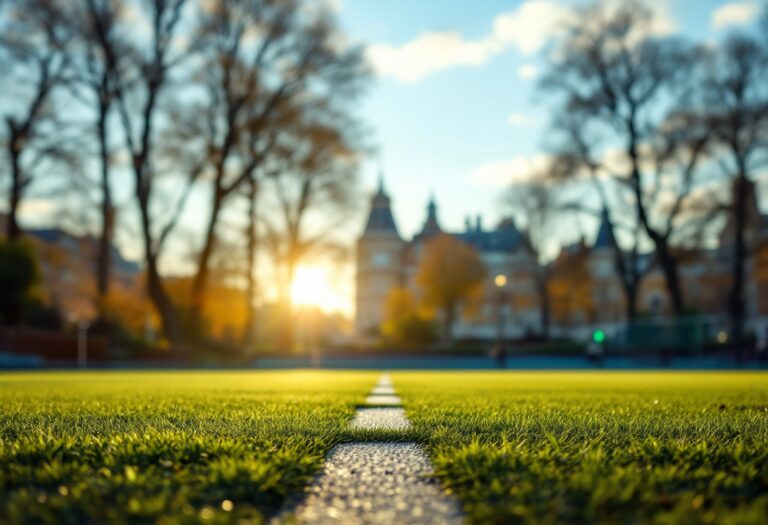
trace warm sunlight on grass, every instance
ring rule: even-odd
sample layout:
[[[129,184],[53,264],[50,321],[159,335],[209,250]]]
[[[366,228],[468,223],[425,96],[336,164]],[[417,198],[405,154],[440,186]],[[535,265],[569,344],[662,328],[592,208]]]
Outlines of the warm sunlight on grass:
[[[377,376],[369,372],[106,372],[80,373],[0,373],[0,524],[202,523],[263,523],[279,509],[287,494],[301,492],[321,466],[329,449],[344,438],[345,426]]]
[[[328,268],[320,266],[298,266],[291,287],[291,301],[296,306],[310,306],[317,307],[326,312],[342,311],[348,309],[348,299],[335,288],[330,277]]]

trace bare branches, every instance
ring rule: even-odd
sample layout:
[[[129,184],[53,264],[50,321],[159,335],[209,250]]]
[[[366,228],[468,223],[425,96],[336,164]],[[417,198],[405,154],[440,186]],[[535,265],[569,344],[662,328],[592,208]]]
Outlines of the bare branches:
[[[750,217],[754,203],[753,177],[757,163],[766,160],[766,145],[768,141],[768,44],[748,35],[731,34],[721,47],[708,55],[702,83],[702,116],[716,146],[722,153],[719,163],[724,175],[732,182],[732,201],[726,228],[732,235],[732,286],[729,301],[729,309],[734,335],[737,341],[742,337],[745,312],[745,285],[746,265],[751,249],[747,241],[748,231],[754,227],[754,219]]]
[[[2,6],[0,21],[0,54],[7,56],[9,68],[6,72],[6,79],[10,80],[10,85],[5,88],[11,90],[23,85],[32,87],[23,93],[16,93],[17,101],[9,107],[3,118],[7,138],[6,153],[11,182],[8,228],[8,238],[17,238],[21,232],[17,218],[17,211],[25,192],[36,176],[36,168],[41,164],[41,157],[53,162],[69,160],[69,152],[65,151],[64,142],[54,146],[44,140],[45,129],[56,125],[56,113],[53,107],[55,91],[67,83],[71,62],[67,47],[71,37],[63,5],[57,2],[41,0],[13,0]]]
[[[565,167],[573,167],[588,171],[604,205],[608,206],[607,194],[596,178],[604,162],[596,160],[594,142],[588,148],[584,129],[606,129],[611,140],[601,144],[604,156],[610,150],[619,161],[618,176],[612,179],[631,195],[638,225],[652,242],[663,270],[676,314],[683,313],[683,300],[669,239],[695,184],[694,177],[707,142],[707,135],[673,108],[680,105],[679,95],[688,91],[698,52],[678,40],[653,36],[651,13],[636,3],[614,7],[598,3],[589,13],[594,16],[573,23],[562,45],[562,58],[545,78],[543,86],[563,97],[563,113],[579,115],[559,127],[565,131],[566,146],[560,157]],[[672,192],[672,205],[666,208],[658,202]],[[664,184],[670,177],[680,181],[676,184]]]
[[[288,164],[299,173],[316,173],[312,166],[300,166],[287,153],[285,145],[299,134],[307,134],[307,128],[298,130],[304,121],[332,122],[358,91],[362,78],[362,62],[359,50],[353,48],[346,50],[333,45],[337,30],[329,17],[321,16],[312,17],[301,11],[294,1],[213,1],[198,13],[199,21],[196,36],[202,56],[199,78],[203,79],[207,96],[199,105],[207,120],[197,126],[204,143],[200,157],[211,177],[211,210],[193,288],[193,310],[202,311],[209,264],[217,239],[217,226],[221,211],[230,198],[265,164]],[[314,178],[303,178],[303,194],[298,201],[287,202],[288,194],[279,192],[278,199],[295,251],[301,248],[296,240],[299,220],[291,214],[302,216],[315,192]],[[314,140],[314,155],[320,155],[320,148],[321,141]]]

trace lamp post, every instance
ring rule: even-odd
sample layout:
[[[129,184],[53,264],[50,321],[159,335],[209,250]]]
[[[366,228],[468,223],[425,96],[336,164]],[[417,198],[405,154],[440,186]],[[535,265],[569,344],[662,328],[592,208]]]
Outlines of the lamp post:
[[[496,288],[497,312],[497,325],[495,351],[495,355],[499,368],[505,368],[506,352],[504,345],[504,339],[505,317],[504,313],[505,295],[504,291],[508,281],[506,275],[502,274],[497,274],[494,279],[494,284]]]
[[[80,321],[77,325],[78,330],[77,345],[78,368],[83,369],[87,369],[87,331],[89,327],[89,323],[86,321]]]
[[[88,336],[87,331],[89,327],[89,321],[81,319],[75,312],[69,312],[67,317],[69,321],[74,327],[76,331],[76,336],[77,364],[78,368],[83,369],[87,368],[87,340]]]

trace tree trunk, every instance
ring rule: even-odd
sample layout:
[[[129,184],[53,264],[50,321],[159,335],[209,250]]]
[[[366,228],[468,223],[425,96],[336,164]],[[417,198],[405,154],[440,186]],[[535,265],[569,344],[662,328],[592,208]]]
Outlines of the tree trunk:
[[[181,336],[181,332],[177,314],[175,307],[164,287],[158,270],[157,257],[153,244],[150,223],[148,180],[143,179],[140,166],[138,170],[136,194],[139,205],[146,265],[147,292],[160,317],[164,336],[172,344],[179,343]]]
[[[630,323],[637,317],[637,290],[639,278],[637,273],[636,262],[636,253],[634,250],[630,253],[633,258],[631,266],[629,268],[625,260],[624,253],[615,240],[613,224],[604,208],[604,220],[606,220],[611,232],[611,237],[613,240],[611,244],[614,260],[614,267],[619,278],[626,303],[626,311],[627,319]]]
[[[252,178],[249,181],[249,205],[248,212],[249,216],[246,234],[247,238],[247,269],[246,273],[247,317],[246,325],[243,336],[243,341],[246,346],[251,345],[256,341],[256,333],[257,313],[254,303],[254,299],[256,295],[257,281],[255,273],[257,268],[257,255],[256,251],[258,246],[257,214],[258,182]]]
[[[147,260],[147,278],[148,294],[156,308],[162,324],[163,334],[168,341],[172,343],[178,343],[181,338],[180,329],[176,310],[162,283],[157,266],[156,259],[153,257]]]
[[[108,317],[106,301],[109,290],[112,263],[111,256],[111,248],[114,229],[114,216],[109,175],[110,170],[109,161],[107,118],[109,108],[107,103],[102,102],[99,109],[100,113],[97,124],[97,130],[100,150],[102,203],[101,208],[101,227],[97,257],[97,273],[96,277],[98,313],[100,318],[104,319]]]
[[[669,246],[666,240],[661,239],[656,242],[658,262],[661,266],[665,279],[666,286],[672,303],[673,312],[676,316],[680,316],[684,314],[684,303],[681,291],[677,261],[672,254]]]
[[[9,240],[16,240],[21,236],[22,232],[18,222],[18,210],[21,199],[21,192],[19,187],[15,178],[14,179],[12,185],[10,199],[10,204],[7,223],[7,236]]]
[[[736,181],[736,192],[733,204],[734,234],[731,289],[729,299],[729,312],[731,320],[732,337],[734,342],[738,344],[742,342],[744,334],[745,302],[744,295],[745,265],[747,254],[745,235],[747,206],[747,180],[743,162],[739,162],[739,170]]]
[[[650,221],[643,200],[636,135],[634,125],[630,125],[630,141],[628,151],[632,165],[631,182],[636,202],[638,218],[644,229],[653,242],[656,254],[664,275],[666,287],[671,299],[675,317],[684,314],[684,307],[677,269],[677,262],[671,252],[668,242],[668,236],[661,234],[651,226]]]
[[[7,236],[9,240],[14,240],[20,237],[22,232],[18,222],[18,209],[21,201],[23,188],[23,183],[19,157],[21,151],[20,138],[11,125],[10,133],[11,137],[8,144],[9,156],[11,167],[11,183],[9,209],[7,223]]]

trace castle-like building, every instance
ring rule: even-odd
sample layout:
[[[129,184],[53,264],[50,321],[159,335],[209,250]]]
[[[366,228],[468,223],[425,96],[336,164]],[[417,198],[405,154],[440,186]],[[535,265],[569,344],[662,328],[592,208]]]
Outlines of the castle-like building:
[[[437,206],[433,196],[426,206],[426,218],[420,231],[410,240],[405,240],[398,231],[389,198],[381,178],[378,189],[372,198],[370,212],[362,235],[357,242],[356,309],[356,334],[360,339],[377,335],[383,319],[387,295],[393,287],[405,287],[417,293],[416,278],[425,243],[439,234],[448,234],[475,248],[486,266],[486,292],[478,307],[474,308],[472,315],[460,315],[454,328],[454,336],[461,338],[490,338],[494,336],[499,308],[498,292],[494,284],[494,277],[500,274],[514,278],[516,305],[501,305],[509,320],[507,333],[510,337],[538,330],[541,323],[534,281],[538,263],[529,250],[525,249],[526,238],[517,228],[511,218],[503,220],[495,229],[484,229],[479,215],[474,222],[468,218],[463,232],[445,232],[438,221]]]
[[[425,243],[439,234],[448,234],[475,248],[486,267],[485,292],[478,307],[460,314],[454,327],[453,337],[469,339],[493,339],[497,333],[497,323],[501,314],[506,321],[505,336],[512,338],[541,333],[544,324],[537,275],[542,268],[529,248],[526,232],[518,230],[511,218],[504,219],[493,229],[484,229],[480,217],[473,221],[467,219],[464,232],[447,232],[441,227],[434,198],[429,199],[422,228],[412,239],[406,240],[399,234],[389,198],[381,179],[378,188],[371,200],[370,212],[363,232],[357,243],[356,304],[355,332],[359,340],[377,338],[384,318],[387,296],[393,287],[404,287],[419,295],[416,279]],[[621,330],[627,319],[626,298],[615,268],[614,238],[605,215],[591,244],[585,240],[563,247],[558,257],[548,263],[549,336],[586,339],[596,326],[608,332]],[[725,321],[730,283],[732,243],[732,225],[726,221],[715,247],[691,251],[679,262],[679,276],[685,301],[697,317]],[[755,188],[751,186],[751,194],[747,237],[754,255],[748,260],[746,292],[747,324],[755,333],[768,333],[768,215],[759,212]],[[672,313],[662,271],[653,262],[653,254],[641,254],[637,262],[643,275],[637,290],[637,312],[644,318],[662,318]],[[506,275],[509,284],[502,296],[493,282],[498,274]]]

